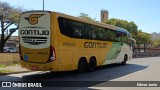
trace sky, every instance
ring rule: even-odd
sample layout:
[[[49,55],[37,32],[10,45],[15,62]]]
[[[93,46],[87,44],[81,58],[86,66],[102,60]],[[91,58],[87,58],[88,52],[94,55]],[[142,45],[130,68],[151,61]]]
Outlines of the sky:
[[[138,29],[140,29],[144,32],[151,33],[155,32],[160,33],[160,27],[159,29],[160,23],[160,9],[159,11],[160,5],[160,0],[44,0],[44,9],[46,10],[59,12],[67,14],[73,16],[79,16],[79,14],[83,12],[83,13],[87,14],[92,18],[96,18],[96,21],[100,21],[100,12],[103,8],[104,9],[109,11],[109,19],[111,18],[115,18],[130,21],[128,22],[132,21],[135,22],[138,27]],[[43,8],[43,0],[0,0],[0,1],[4,1],[9,3],[11,5],[16,7],[18,6],[23,8],[27,10],[42,10]],[[15,35],[17,33],[16,31]]]

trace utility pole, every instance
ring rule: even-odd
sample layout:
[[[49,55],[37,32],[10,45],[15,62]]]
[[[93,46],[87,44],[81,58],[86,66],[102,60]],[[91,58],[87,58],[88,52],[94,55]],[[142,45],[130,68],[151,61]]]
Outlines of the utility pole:
[[[44,0],[43,1],[43,12],[44,10]]]

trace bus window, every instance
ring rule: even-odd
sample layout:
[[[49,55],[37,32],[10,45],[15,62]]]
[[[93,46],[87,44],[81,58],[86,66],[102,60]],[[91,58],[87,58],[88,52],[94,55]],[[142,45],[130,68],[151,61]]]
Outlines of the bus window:
[[[92,26],[92,36],[95,41],[97,38],[97,33],[96,35],[97,31],[97,27],[96,26]]]
[[[69,20],[59,17],[58,19],[60,30],[61,33],[67,36],[72,37],[73,31],[72,22],[69,21]]]
[[[81,38],[82,36],[83,24],[79,22],[73,21],[72,20],[73,24],[72,26],[73,28],[73,38]]]
[[[109,41],[113,41],[114,43],[116,40],[116,31],[112,30],[109,29],[108,32],[108,37]]]
[[[87,34],[86,32],[87,36],[86,34],[87,37],[85,38],[90,39],[94,39],[94,35],[93,37],[94,31],[93,26],[87,24],[86,26],[86,30]]]
[[[99,27],[98,28],[98,40],[102,40],[106,41],[107,39],[107,30],[103,28]]]

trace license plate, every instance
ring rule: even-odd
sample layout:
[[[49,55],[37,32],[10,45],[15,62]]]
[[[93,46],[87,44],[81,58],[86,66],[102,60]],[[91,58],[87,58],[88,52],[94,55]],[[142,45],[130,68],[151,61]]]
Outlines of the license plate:
[[[38,67],[36,66],[32,66],[31,69],[34,70],[38,70]]]

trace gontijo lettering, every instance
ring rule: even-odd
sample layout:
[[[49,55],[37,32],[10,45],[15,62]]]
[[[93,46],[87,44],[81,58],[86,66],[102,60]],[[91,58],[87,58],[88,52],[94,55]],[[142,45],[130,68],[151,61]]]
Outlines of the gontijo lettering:
[[[49,35],[49,31],[47,30],[21,30],[20,33],[22,35]]]
[[[103,43],[91,42],[85,42],[84,45],[85,48],[107,48],[107,43]]]

